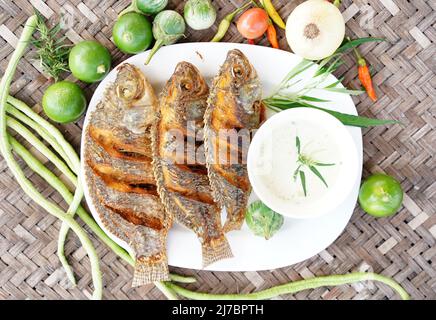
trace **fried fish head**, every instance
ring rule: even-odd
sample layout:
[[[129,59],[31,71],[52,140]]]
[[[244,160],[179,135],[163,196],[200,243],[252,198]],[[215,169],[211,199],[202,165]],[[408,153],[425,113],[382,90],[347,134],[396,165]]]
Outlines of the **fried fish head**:
[[[151,85],[140,69],[128,63],[125,63],[117,68],[118,72],[117,77],[113,85],[113,91],[108,93],[110,99],[114,105],[118,107],[120,111],[124,113],[122,120],[120,124],[135,134],[140,134],[147,130],[155,119],[155,114],[157,106],[157,99]]]
[[[115,95],[121,105],[128,107],[146,106],[156,104],[157,102],[155,95],[151,94],[153,91],[148,81],[142,72],[135,66],[128,63],[125,63],[117,68],[118,72],[114,87]]]
[[[163,119],[170,123],[171,127],[176,127],[182,130],[186,134],[186,126],[193,123],[197,129],[203,128],[203,118],[207,105],[207,97],[209,93],[209,89],[206,82],[196,67],[190,63],[186,62],[180,62],[177,65],[173,74],[166,85],[160,107]]]
[[[253,102],[259,100],[261,96],[261,85],[256,71],[246,56],[238,49],[233,49],[228,52],[226,59],[221,69],[216,85],[221,89],[231,92],[238,97],[238,103],[244,108],[244,112],[251,114],[256,112],[253,108]]]

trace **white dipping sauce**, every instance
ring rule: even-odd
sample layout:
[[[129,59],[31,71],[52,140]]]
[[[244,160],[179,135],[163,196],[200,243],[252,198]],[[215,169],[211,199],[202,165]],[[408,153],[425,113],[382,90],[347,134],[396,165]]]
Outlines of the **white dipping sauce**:
[[[295,178],[293,176],[299,165],[296,144],[296,136],[300,137],[301,150],[301,154],[312,159],[317,162],[323,163],[334,164],[333,166],[320,166],[316,167],[329,186],[334,185],[336,181],[341,164],[341,157],[336,143],[330,134],[326,131],[316,127],[309,123],[304,124],[300,123],[291,122],[290,125],[285,124],[272,130],[272,139],[265,139],[262,143],[261,149],[263,154],[259,154],[259,162],[255,162],[255,166],[261,170],[261,174],[258,175],[263,185],[271,187],[271,194],[275,197],[277,202],[291,202],[297,207],[308,202],[319,199],[327,194],[327,188],[321,180],[306,166],[299,167],[304,172],[306,183],[306,195],[305,197],[299,173]],[[265,158],[270,158],[269,163],[260,160]]]
[[[353,184],[358,171],[356,150],[351,137],[343,125],[333,117],[321,111],[315,110],[299,111],[295,108],[294,116],[280,118],[280,114],[274,116],[264,124],[265,128],[261,128],[256,134],[250,147],[248,163],[249,176],[255,192],[264,203],[272,209],[282,214],[301,217],[317,215],[328,208],[334,208],[336,200],[344,199],[343,192],[347,193]],[[306,191],[305,195],[300,174],[294,175],[298,168],[304,172]],[[328,186],[309,168],[310,164],[321,174]],[[300,158],[299,156],[296,141],[298,135],[300,142]],[[301,156],[308,160],[305,165],[301,165]],[[334,164],[326,166],[315,165],[320,164]]]

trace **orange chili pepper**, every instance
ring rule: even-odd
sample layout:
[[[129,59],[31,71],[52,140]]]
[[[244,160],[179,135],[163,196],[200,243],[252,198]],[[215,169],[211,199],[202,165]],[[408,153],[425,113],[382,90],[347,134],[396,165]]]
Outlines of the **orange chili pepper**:
[[[272,22],[270,20],[268,26],[268,27],[266,32],[268,40],[273,48],[279,49],[279,44],[277,38],[277,33],[275,28]]]
[[[355,47],[354,50],[357,59],[358,69],[358,77],[361,83],[362,84],[371,100],[375,102],[377,98],[375,90],[373,86],[371,75],[366,61],[361,55]]]

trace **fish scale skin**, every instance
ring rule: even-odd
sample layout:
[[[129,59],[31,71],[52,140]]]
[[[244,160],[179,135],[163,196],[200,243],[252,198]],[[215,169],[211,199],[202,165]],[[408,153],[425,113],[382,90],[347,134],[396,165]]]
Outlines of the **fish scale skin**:
[[[154,178],[153,173],[151,169],[151,161],[130,161],[126,159],[119,159],[111,157],[101,146],[96,143],[92,144],[89,144],[85,160],[92,167],[97,167],[103,169],[107,168],[107,170],[111,172],[115,172],[129,177],[131,179],[127,182],[131,182],[152,181],[154,184]]]
[[[247,139],[248,133],[242,129],[248,130],[257,129],[261,120],[261,88],[260,81],[255,70],[248,60],[241,51],[234,49],[229,52],[224,63],[221,67],[218,75],[214,78],[205,115],[204,139],[207,169],[214,199],[222,208],[226,208],[227,218],[224,227],[225,232],[240,229],[243,223],[247,204],[251,189],[248,178],[245,157],[247,152],[238,146],[225,144],[227,149],[242,152],[242,162],[234,164],[225,163],[220,164],[216,154],[223,150],[216,144],[220,137],[218,130],[235,130]],[[220,128],[215,128],[216,124]]]
[[[194,170],[192,165],[201,165],[204,158],[189,164],[185,156],[186,152],[185,140],[173,140],[169,135],[172,129],[179,129],[183,134],[183,138],[190,132],[186,127],[190,121],[194,122],[194,126],[197,130],[201,130],[203,126],[203,119],[208,93],[208,87],[196,67],[186,62],[182,62],[177,65],[174,73],[167,83],[161,94],[156,121],[152,127],[153,168],[157,184],[157,189],[166,210],[172,214],[178,222],[195,232],[202,245],[203,267],[216,261],[233,256],[221,227],[220,214],[220,209],[213,201],[205,167],[204,173]],[[183,142],[183,155],[179,157],[170,155],[170,148],[179,146]],[[175,159],[182,162],[173,163]]]

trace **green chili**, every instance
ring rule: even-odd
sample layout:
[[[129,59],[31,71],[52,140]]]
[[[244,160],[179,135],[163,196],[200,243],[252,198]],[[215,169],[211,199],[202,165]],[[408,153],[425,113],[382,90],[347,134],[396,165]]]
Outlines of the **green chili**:
[[[242,6],[243,7],[238,8],[224,17],[224,18],[220,23],[218,27],[217,32],[211,41],[212,42],[220,42],[227,32],[229,28],[231,23],[236,15],[239,13],[252,3],[252,1],[249,1]]]

